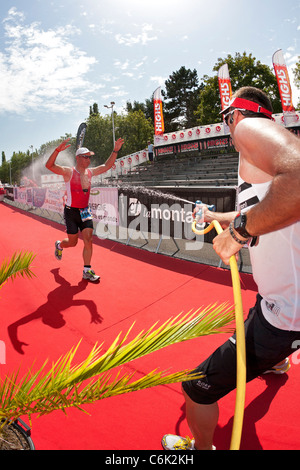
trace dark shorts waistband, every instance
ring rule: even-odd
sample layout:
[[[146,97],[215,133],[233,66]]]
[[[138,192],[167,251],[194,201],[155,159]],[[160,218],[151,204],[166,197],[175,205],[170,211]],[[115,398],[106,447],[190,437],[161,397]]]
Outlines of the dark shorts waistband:
[[[246,354],[247,382],[262,374],[296,351],[295,341],[300,341],[300,332],[280,330],[271,325],[265,318],[261,310],[261,296],[257,294],[257,301],[254,307],[250,309],[248,317],[245,323]],[[210,404],[217,401],[231,391],[236,387],[236,346],[235,335],[233,335],[210,356],[197,367],[193,372],[202,372],[206,376],[199,380],[184,382],[182,385],[185,391],[194,402],[202,404]]]
[[[68,209],[77,210],[81,210],[85,208],[79,208],[66,205],[65,204],[65,208]]]

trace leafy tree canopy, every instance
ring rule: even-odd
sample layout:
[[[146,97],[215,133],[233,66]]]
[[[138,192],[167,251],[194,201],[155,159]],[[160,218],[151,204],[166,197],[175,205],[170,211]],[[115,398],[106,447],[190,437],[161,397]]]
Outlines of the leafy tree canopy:
[[[145,106],[141,106],[141,103],[136,102],[133,106],[128,103],[126,108],[130,111],[126,114],[120,114],[114,113],[115,139],[122,137],[125,142],[119,154],[120,157],[136,152],[146,147],[148,140],[153,140],[154,129],[152,120],[145,115]],[[94,160],[95,164],[100,164],[105,162],[113,150],[113,140],[112,117],[92,114],[87,121],[87,130],[84,145],[91,149],[95,152],[96,156]]]
[[[297,62],[294,70],[295,76],[294,82],[297,88],[300,89],[300,56],[298,56],[298,60]],[[297,104],[297,109],[300,109],[300,98]]]
[[[165,84],[166,91],[162,90],[162,95],[164,98],[164,118],[166,131],[169,132],[183,128],[189,128],[197,125],[195,114],[195,111],[199,102],[199,92],[201,88],[199,85],[198,75],[196,69],[192,70],[183,66],[177,71],[172,73],[166,81]]]
[[[210,123],[221,122],[219,114],[221,110],[217,70],[223,65],[227,63],[233,92],[244,86],[254,86],[263,90],[270,96],[273,105],[274,113],[282,112],[279,92],[275,75],[271,68],[263,64],[250,54],[248,56],[245,51],[244,54],[236,53],[235,57],[229,55],[224,59],[219,58],[212,70],[217,73],[212,76],[205,75],[202,79],[204,86],[200,93],[200,102],[196,112],[198,120],[198,124],[203,125]]]

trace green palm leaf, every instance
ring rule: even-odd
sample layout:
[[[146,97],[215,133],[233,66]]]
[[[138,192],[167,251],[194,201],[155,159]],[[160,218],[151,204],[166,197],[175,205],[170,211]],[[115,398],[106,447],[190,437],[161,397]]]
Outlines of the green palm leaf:
[[[7,259],[3,261],[0,267],[0,289],[6,281],[10,278],[13,280],[15,279],[17,275],[24,277],[32,278],[34,275],[30,268],[30,266],[35,256],[29,252],[21,252],[13,254],[10,260]]]
[[[200,311],[179,315],[159,326],[157,323],[145,332],[140,332],[134,339],[129,340],[133,325],[122,338],[121,332],[107,351],[101,354],[103,345],[95,345],[84,361],[74,366],[73,361],[79,346],[79,344],[56,362],[46,371],[47,362],[34,374],[31,369],[22,379],[18,378],[19,373],[14,373],[10,376],[0,381],[0,420],[15,419],[26,414],[30,418],[32,414],[44,415],[59,409],[64,411],[70,407],[76,407],[84,411],[81,406],[106,398],[159,385],[185,381],[191,379],[190,371],[184,371],[172,373],[155,369],[143,377],[136,378],[136,373],[124,373],[121,367],[136,359],[171,345],[205,335],[224,332],[232,332],[231,324],[234,318],[234,309],[225,304],[219,306],[215,304]],[[117,368],[113,375],[108,371]],[[193,378],[202,376],[198,373]]]

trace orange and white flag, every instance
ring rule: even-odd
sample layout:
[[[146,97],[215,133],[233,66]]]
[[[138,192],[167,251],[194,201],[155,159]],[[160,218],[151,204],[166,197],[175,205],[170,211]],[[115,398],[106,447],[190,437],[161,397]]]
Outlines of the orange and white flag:
[[[154,109],[154,121],[155,135],[160,135],[164,133],[164,122],[162,105],[161,92],[161,87],[159,87],[155,90],[153,99]]]
[[[273,64],[280,94],[281,101],[285,124],[289,124],[290,122],[294,122],[297,118],[296,112],[292,102],[292,91],[287,68],[281,48],[273,54]]]
[[[225,65],[221,66],[218,72],[218,79],[221,104],[222,111],[227,107],[229,106],[232,96],[232,90],[230,77],[229,73],[228,66],[227,64],[223,64]],[[228,134],[229,132],[229,128],[227,124],[225,123],[224,116],[223,117],[223,124],[224,134]]]
[[[229,74],[228,66],[229,65],[225,64],[221,66],[218,72],[218,79],[222,110],[229,106],[230,101],[232,97],[232,91],[231,82]]]

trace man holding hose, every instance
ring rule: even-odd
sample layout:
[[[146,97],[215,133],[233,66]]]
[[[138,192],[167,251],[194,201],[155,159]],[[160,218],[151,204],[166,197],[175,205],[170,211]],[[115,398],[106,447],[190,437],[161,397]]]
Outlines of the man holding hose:
[[[296,343],[300,338],[300,139],[286,129],[272,121],[272,108],[271,101],[265,93],[255,87],[243,87],[234,94],[229,106],[222,113],[229,128],[236,149],[239,153],[239,171],[238,202],[239,212],[223,213],[210,212],[203,205],[204,221],[218,220],[225,230],[213,239],[213,247],[225,264],[229,264],[230,257],[236,254],[246,243],[249,247],[253,276],[258,288],[256,305],[250,311],[245,324],[246,348],[247,382],[266,372],[283,373],[289,369],[289,362],[286,358],[294,352]],[[187,419],[193,439],[168,434],[163,437],[162,444],[165,449],[213,450],[213,438],[219,415],[218,400],[227,394],[236,387],[236,340],[234,335],[205,361],[194,370],[205,373],[204,379],[182,383],[186,406]]]

